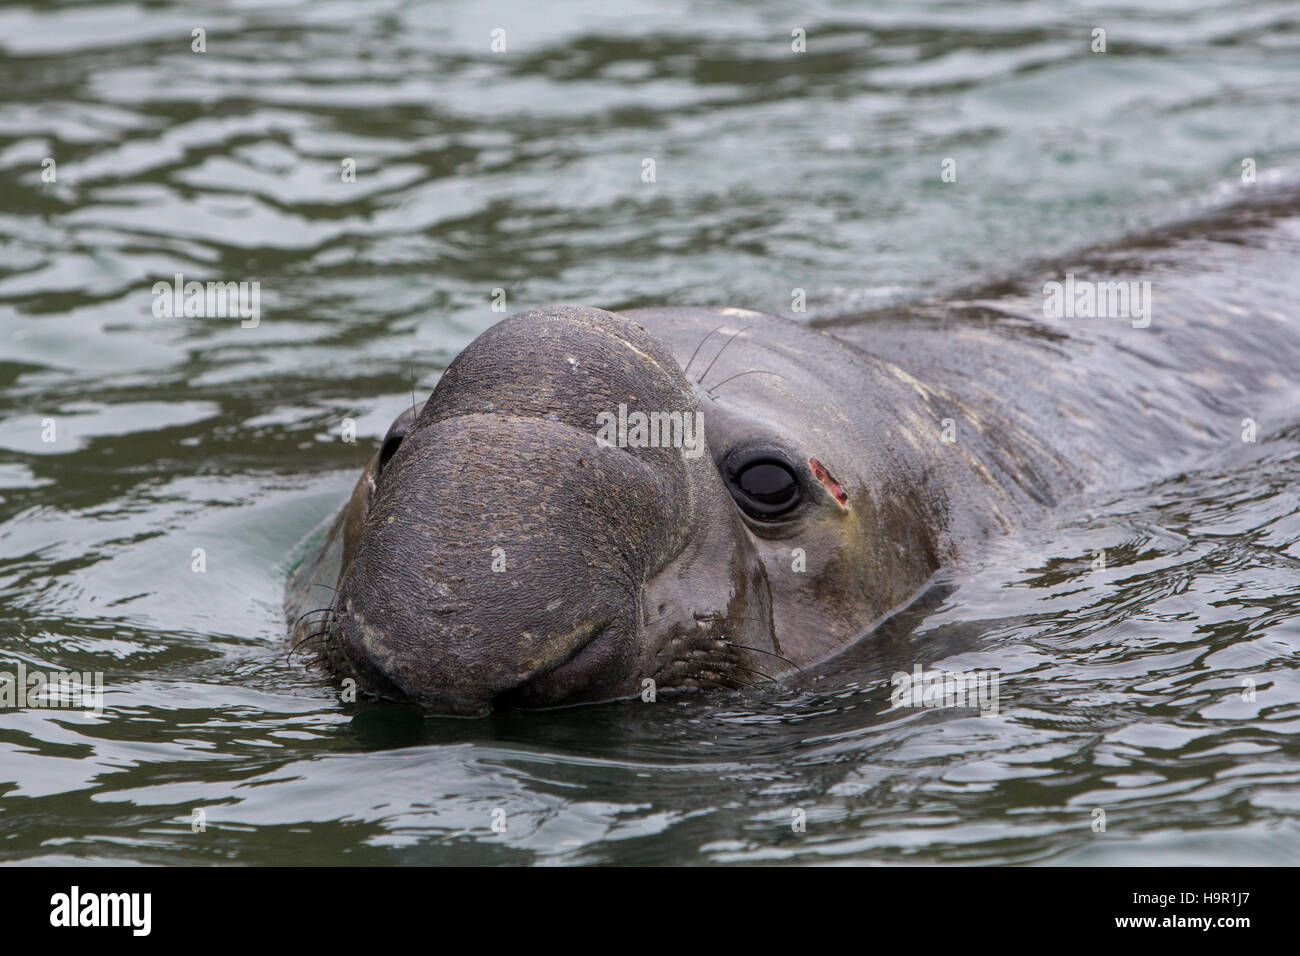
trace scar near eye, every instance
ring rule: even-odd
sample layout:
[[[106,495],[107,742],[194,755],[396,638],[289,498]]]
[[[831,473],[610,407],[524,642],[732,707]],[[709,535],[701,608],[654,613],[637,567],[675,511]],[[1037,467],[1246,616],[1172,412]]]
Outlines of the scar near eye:
[[[808,464],[813,475],[829,492],[842,509],[848,510],[848,500],[847,495],[839,484],[825,467],[816,458],[808,458]]]

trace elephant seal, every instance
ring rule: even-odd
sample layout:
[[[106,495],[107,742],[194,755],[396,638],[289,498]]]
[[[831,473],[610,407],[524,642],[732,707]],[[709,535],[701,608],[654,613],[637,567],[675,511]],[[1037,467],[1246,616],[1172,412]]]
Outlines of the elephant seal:
[[[451,363],[428,399],[398,416],[340,514],[308,543],[289,583],[286,605],[296,639],[309,642],[327,668],[376,696],[411,701],[433,714],[480,715],[501,707],[547,707],[633,696],[653,681],[657,689],[735,687],[781,677],[837,654],[919,593],[940,568],[978,556],[983,541],[1036,521],[1071,496],[1106,486],[1134,485],[1240,444],[1244,421],[1275,428],[1296,422],[1300,298],[1294,278],[1300,255],[1300,206],[1294,198],[1242,206],[1027,271],[1026,276],[876,314],[808,324],[737,308],[665,308],[612,312],[566,305],[513,315],[482,333]],[[1095,287],[1093,318],[1044,308],[1057,289]],[[1096,305],[1121,282],[1133,294],[1128,315],[1112,315]]]

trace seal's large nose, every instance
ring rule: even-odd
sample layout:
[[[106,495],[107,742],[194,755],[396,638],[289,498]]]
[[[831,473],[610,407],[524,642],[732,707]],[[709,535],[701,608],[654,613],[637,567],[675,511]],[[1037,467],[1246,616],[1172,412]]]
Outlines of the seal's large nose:
[[[377,480],[374,501],[338,591],[333,658],[372,691],[412,699],[430,711],[482,714],[504,699],[540,706],[623,696],[637,691],[641,590],[648,578],[683,548],[695,507],[691,469],[706,466],[707,456],[693,460],[677,448],[622,448],[597,440],[597,416],[621,405],[687,413],[695,404],[676,364],[663,346],[626,320],[593,310],[560,310],[512,317],[481,336],[450,367],[423,412]]]
[[[523,702],[544,705],[619,695],[618,677],[633,670],[639,589],[664,553],[663,531],[677,500],[671,481],[620,449],[599,447],[591,434],[543,420],[476,414],[443,421],[410,435],[385,476],[337,598],[339,648],[364,685],[385,694],[395,691],[436,712],[481,713],[510,691],[520,690]],[[562,678],[566,664],[568,679],[526,686],[547,675]]]

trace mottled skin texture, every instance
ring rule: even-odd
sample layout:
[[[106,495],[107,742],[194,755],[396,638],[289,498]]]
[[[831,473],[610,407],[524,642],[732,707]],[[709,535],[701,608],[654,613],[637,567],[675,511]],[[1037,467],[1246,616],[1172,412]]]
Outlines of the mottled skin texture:
[[[1300,225],[1295,198],[1275,197],[1057,263],[948,299],[810,325],[739,309],[642,309],[621,313],[563,306],[512,316],[485,332],[452,363],[428,401],[399,418],[341,515],[292,576],[286,604],[291,616],[328,601],[333,611],[298,623],[330,669],[377,695],[412,700],[432,713],[481,714],[501,706],[551,706],[634,695],[651,679],[658,689],[747,685],[825,660],[919,593],[937,569],[978,553],[981,541],[1024,525],[1080,491],[1139,483],[1241,445],[1242,418],[1256,419],[1261,436],[1296,422],[1300,360]],[[1151,280],[1154,299],[1150,328],[1137,329],[1124,319],[1044,319],[1042,283],[1069,273],[1089,280]],[[738,507],[725,479],[728,456],[753,448],[775,451],[798,466],[803,503],[779,523],[754,520]],[[708,451],[695,459],[674,448],[610,448],[597,445],[597,415],[625,403],[630,409],[703,412]],[[814,458],[846,496],[843,505],[808,462]]]

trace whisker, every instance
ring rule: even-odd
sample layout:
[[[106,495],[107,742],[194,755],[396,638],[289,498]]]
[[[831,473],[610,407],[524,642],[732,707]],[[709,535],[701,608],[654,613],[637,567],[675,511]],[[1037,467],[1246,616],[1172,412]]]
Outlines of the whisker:
[[[776,376],[784,381],[784,376],[772,371],[764,370],[749,370],[729,377],[718,383],[706,390],[706,394],[713,396],[715,390],[725,384],[737,378],[750,374],[767,374]]]
[[[793,667],[798,671],[802,672],[802,668],[800,668],[791,660],[777,653],[729,641],[723,638],[722,642],[730,646],[758,653],[766,654],[776,658],[788,664]]]
[[[714,683],[725,686],[724,681],[739,685],[743,687],[752,689],[760,686],[752,682],[746,681],[733,675],[720,673],[714,671],[710,672],[714,679]],[[706,675],[701,674],[696,677],[697,680]],[[729,689],[739,689],[734,686]]]
[[[332,606],[314,609],[305,612],[296,619],[292,625],[292,629],[296,629],[298,625],[307,617],[312,614],[323,612],[333,612],[334,608]]]
[[[310,634],[293,644],[286,655],[286,659],[291,657],[311,642],[327,638],[329,633],[328,630],[320,630]]]
[[[715,328],[703,337],[683,369],[683,375],[687,376],[690,366],[694,361],[703,345],[711,336],[725,327],[725,323]]]
[[[776,683],[778,682],[777,678],[764,672],[738,664],[733,664],[733,666],[739,669],[763,678],[771,682]]]
[[[797,671],[802,672],[801,668],[790,659],[778,653],[728,640],[722,636],[716,639],[728,646],[767,655],[777,659],[793,668]],[[744,616],[705,616],[696,618],[698,622],[721,623],[736,621],[744,621],[762,624],[769,623],[763,619]],[[666,615],[644,622],[642,626],[648,626],[667,619],[673,615]]]
[[[676,658],[677,661],[695,667],[711,668],[715,671],[729,671],[736,669],[752,674],[772,683],[778,683],[777,678],[760,670],[748,667],[730,659],[722,659],[705,656],[695,656],[684,658]],[[729,673],[725,676],[735,677]],[[747,686],[759,686],[751,684]]]
[[[753,323],[741,329],[730,337],[718,351],[704,372],[696,382],[697,385],[701,384],[721,355],[730,344],[740,335],[752,327],[757,323]]]

